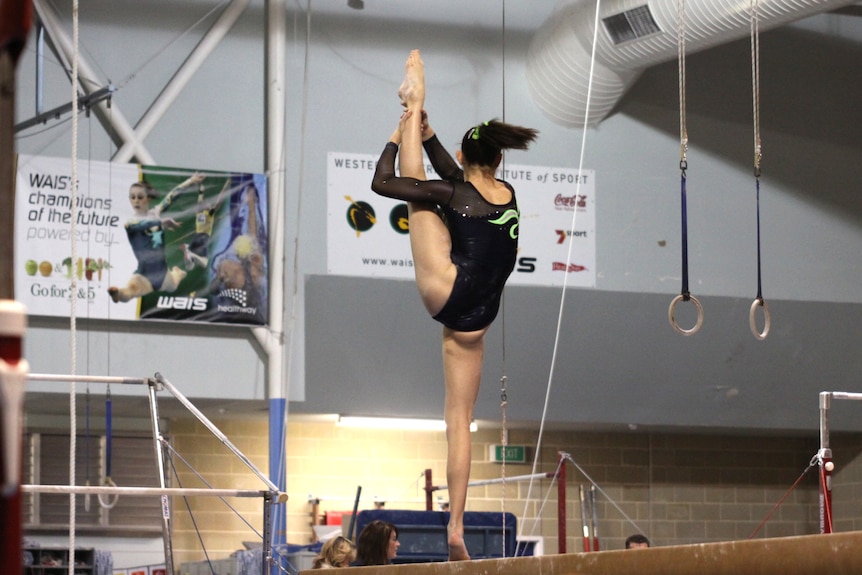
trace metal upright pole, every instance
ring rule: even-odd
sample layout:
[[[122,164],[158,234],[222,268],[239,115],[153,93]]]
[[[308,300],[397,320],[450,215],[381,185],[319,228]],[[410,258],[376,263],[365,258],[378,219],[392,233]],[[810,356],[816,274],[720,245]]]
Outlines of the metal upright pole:
[[[224,433],[220,431],[216,425],[210,420],[187,398],[171,383],[160,373],[155,373],[154,384],[151,384],[150,391],[154,398],[154,385],[162,386],[205,426],[216,438],[251,470],[271,491],[279,492],[279,488],[240,450],[230,441]],[[284,501],[284,497],[280,495],[279,499]]]
[[[156,393],[157,382],[154,380],[150,382],[148,390],[155,455],[158,468],[159,481],[162,489],[167,488],[167,479],[165,465],[165,456],[161,441],[158,404]],[[171,515],[170,500],[167,494],[161,494],[162,529],[165,563],[167,575],[174,575],[171,536]]]
[[[558,507],[557,511],[558,519],[558,553],[565,554],[567,547],[567,528],[566,523],[567,519],[566,506],[566,476],[565,455],[561,452],[559,455],[559,459],[556,477],[557,481],[558,499]]]
[[[271,481],[281,492],[286,490],[287,379],[285,375],[284,295],[285,285],[284,255],[285,251],[285,131],[286,17],[286,0],[266,0],[265,37],[265,150],[268,179],[269,264],[270,268],[269,281],[268,330],[259,330],[255,332],[266,352],[267,362],[267,383],[270,417],[269,473]],[[272,539],[274,545],[286,545],[287,519],[287,506],[282,503],[274,509]],[[278,571],[274,565],[270,573],[277,575]]]
[[[430,468],[426,468],[424,472],[425,484],[424,491],[425,489],[426,511],[433,511],[433,505],[432,492],[434,491],[433,487],[432,478],[432,471]]]
[[[825,534],[832,533],[832,496],[831,492],[832,482],[832,472],[834,468],[832,461],[832,451],[830,447],[828,417],[832,396],[832,392],[820,392],[820,445],[819,460],[820,470],[819,493],[820,515],[819,520],[820,532]]]
[[[268,565],[273,565],[275,570],[275,562],[278,561],[278,567],[281,567],[281,555],[277,558],[274,556],[271,543],[272,539],[272,520],[273,496],[272,492],[267,492],[263,498],[263,526],[261,562],[261,568],[260,575],[267,575],[268,571]]]

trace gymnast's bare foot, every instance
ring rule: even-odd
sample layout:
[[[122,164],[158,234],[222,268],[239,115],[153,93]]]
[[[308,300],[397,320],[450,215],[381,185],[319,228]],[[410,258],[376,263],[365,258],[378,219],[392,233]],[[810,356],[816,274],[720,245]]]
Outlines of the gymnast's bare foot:
[[[471,560],[463,538],[463,534],[459,534],[450,532],[448,536],[448,561],[458,561]]]
[[[424,64],[420,55],[419,50],[412,50],[408,58],[405,67],[405,75],[404,80],[399,88],[398,94],[403,106],[412,109],[421,109],[424,104],[425,93]]]

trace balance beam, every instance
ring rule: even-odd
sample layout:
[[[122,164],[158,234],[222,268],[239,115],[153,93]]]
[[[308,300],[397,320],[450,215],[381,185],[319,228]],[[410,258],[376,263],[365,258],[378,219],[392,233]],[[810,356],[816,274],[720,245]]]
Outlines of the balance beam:
[[[821,574],[828,575],[862,575],[862,531],[836,534],[826,534],[626,550],[454,562],[388,565],[327,570],[330,575],[804,575]],[[311,575],[312,571],[308,570],[302,574]]]

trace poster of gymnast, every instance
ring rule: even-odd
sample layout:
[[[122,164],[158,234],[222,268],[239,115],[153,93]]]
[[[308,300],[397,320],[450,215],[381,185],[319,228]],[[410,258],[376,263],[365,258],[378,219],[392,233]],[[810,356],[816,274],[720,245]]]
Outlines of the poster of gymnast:
[[[207,171],[78,160],[76,255],[71,254],[72,182],[70,159],[20,155],[16,172],[15,295],[33,315],[69,317],[72,279],[76,278],[76,312],[79,317],[130,320],[179,320],[260,325],[267,322],[267,286],[266,178],[260,174]]]
[[[508,164],[498,172],[498,177],[507,181],[515,188],[520,212],[518,258],[509,285],[563,286],[564,282],[570,287],[595,287],[596,276],[595,219],[596,193],[594,170],[585,170],[579,175],[577,169]],[[377,160],[375,155],[329,152],[327,160],[328,213],[327,230],[327,268],[329,274],[400,279],[414,279],[408,232],[406,203],[376,195],[370,188]],[[425,169],[429,179],[437,176],[428,162]],[[570,241],[572,254],[569,259]]]

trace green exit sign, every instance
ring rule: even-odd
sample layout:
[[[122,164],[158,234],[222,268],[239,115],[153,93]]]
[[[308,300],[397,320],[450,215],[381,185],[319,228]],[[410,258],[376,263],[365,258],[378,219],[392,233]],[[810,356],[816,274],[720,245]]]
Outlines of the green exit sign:
[[[489,454],[491,462],[522,463],[527,463],[526,455],[527,447],[524,445],[509,445],[505,446],[501,445],[490,445],[490,454]]]

